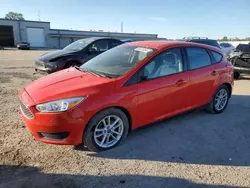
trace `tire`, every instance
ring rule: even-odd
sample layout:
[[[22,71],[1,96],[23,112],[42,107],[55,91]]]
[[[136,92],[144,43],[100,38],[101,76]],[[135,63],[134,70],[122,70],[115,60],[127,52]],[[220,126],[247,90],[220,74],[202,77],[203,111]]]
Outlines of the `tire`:
[[[128,134],[129,130],[129,123],[128,118],[124,112],[117,108],[110,108],[102,110],[95,115],[92,118],[89,122],[83,134],[83,140],[84,144],[88,147],[89,150],[97,152],[107,150],[115,147],[121,143],[123,141],[124,141]],[[110,125],[109,129],[106,125],[106,133],[104,129],[105,126],[103,122],[103,121],[108,124],[107,117],[110,117]],[[111,124],[115,123],[116,119],[118,122],[113,127],[114,129],[117,125],[122,123],[123,124],[116,129],[111,131],[112,127]],[[104,140],[105,145],[101,146],[101,142]],[[119,135],[113,132],[113,131],[117,132],[121,131]],[[113,138],[117,136],[116,140],[114,139]],[[104,136],[99,136],[98,138],[98,135],[104,135]],[[99,130],[104,130],[102,131],[97,131]],[[112,133],[114,137],[111,136]],[[105,136],[106,134],[106,139],[105,141]],[[109,141],[112,140],[112,138],[113,142]]]
[[[213,96],[213,97],[210,103],[207,105],[206,110],[206,111],[210,113],[217,114],[222,113],[226,108],[227,107],[230,96],[230,94],[228,86],[224,85],[223,85],[218,88]],[[222,108],[217,107],[216,102],[217,99],[215,98],[218,98],[219,92],[226,92],[225,96],[226,95],[227,96],[224,104]]]
[[[234,72],[234,77],[235,79],[239,79],[240,75],[240,73],[238,72]]]

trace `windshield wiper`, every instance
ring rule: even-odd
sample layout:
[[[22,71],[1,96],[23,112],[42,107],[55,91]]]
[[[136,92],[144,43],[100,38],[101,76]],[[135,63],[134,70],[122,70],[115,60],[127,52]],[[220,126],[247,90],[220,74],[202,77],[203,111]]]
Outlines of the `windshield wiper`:
[[[93,72],[99,76],[107,78],[113,78],[105,74],[98,72],[94,71],[96,72]]]
[[[87,69],[82,69],[79,67],[75,66],[76,69],[84,72],[87,72],[96,76],[98,76],[108,78],[113,78],[111,77],[106,75],[98,72],[96,71],[91,70]]]

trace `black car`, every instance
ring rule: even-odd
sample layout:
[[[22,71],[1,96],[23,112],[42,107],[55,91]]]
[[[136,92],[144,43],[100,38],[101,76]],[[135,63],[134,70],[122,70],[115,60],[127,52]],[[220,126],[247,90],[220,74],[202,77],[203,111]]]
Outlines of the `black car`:
[[[122,42],[119,40],[111,38],[92,37],[92,38],[81,39],[74,42],[64,48],[64,49],[52,52],[47,53],[41,56],[36,60],[35,65],[35,70],[39,72],[46,73],[50,73],[74,66],[79,66],[101,53],[121,44]]]
[[[235,48],[237,49],[233,52],[229,54],[229,58],[231,62],[234,66],[234,76],[237,80],[239,78],[241,73],[250,74],[250,44],[240,44]]]
[[[30,50],[30,44],[27,42],[20,42],[16,44],[17,48],[17,49],[26,50]]]
[[[183,38],[182,41],[191,42],[204,44],[219,48],[220,48],[220,46],[218,42],[216,40],[212,39],[197,37],[193,37],[189,38]]]

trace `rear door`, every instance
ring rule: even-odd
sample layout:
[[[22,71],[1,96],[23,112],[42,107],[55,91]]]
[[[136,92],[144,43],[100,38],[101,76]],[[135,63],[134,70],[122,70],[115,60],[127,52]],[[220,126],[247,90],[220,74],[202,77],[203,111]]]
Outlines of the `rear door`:
[[[136,86],[138,97],[138,112],[140,115],[140,123],[141,125],[150,123],[181,112],[185,111],[186,107],[186,96],[188,80],[188,74],[185,70],[184,61],[182,55],[182,48],[172,48],[174,49],[169,49],[156,56],[139,71],[139,82]]]
[[[187,95],[187,103],[188,109],[190,109],[201,106],[205,104],[209,103],[213,94],[215,90],[216,84],[216,79],[217,81],[219,75],[214,68],[215,65],[212,64],[212,58],[206,50],[207,49],[196,47],[187,47],[186,50],[186,57],[188,64],[189,81],[189,85]]]

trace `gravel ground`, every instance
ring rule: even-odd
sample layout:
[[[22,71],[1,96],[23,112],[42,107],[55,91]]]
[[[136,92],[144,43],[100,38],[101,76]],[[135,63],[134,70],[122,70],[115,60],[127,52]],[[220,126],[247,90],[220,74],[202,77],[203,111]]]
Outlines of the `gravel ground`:
[[[0,143],[0,188],[27,188],[31,187],[42,188],[97,187],[122,187],[183,187],[230,187],[250,187],[250,102],[250,78],[245,77],[235,83],[233,95],[225,112],[219,115],[213,115],[197,110],[141,128],[132,132],[124,143],[118,147],[108,151],[94,154],[83,147],[59,146],[40,143],[34,140],[26,129],[18,113],[18,91],[32,80],[37,79],[40,75],[34,75],[34,59],[46,51],[28,51],[2,50],[0,54]]]

